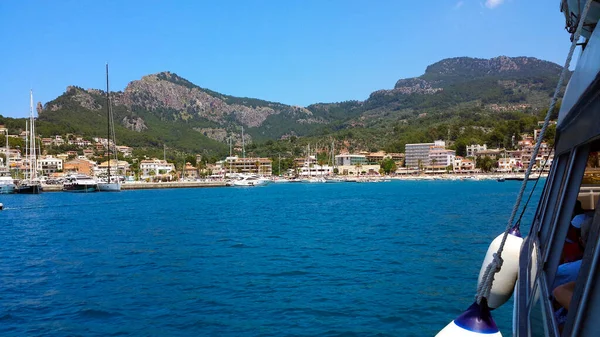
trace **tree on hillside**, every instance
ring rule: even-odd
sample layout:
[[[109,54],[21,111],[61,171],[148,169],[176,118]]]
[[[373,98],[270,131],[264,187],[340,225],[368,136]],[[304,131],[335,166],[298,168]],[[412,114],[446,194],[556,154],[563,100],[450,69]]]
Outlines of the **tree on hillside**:
[[[463,139],[458,139],[460,140],[456,140],[454,144],[454,149],[457,156],[459,156],[466,157],[467,151],[466,153],[466,148],[467,144],[466,143]]]
[[[185,157],[184,161],[190,163],[191,165],[192,166],[196,167],[197,165],[197,163],[196,156],[189,155]]]
[[[556,125],[549,125],[546,130],[543,140],[544,141],[545,141],[551,149],[552,147],[553,149],[555,140],[556,134]]]

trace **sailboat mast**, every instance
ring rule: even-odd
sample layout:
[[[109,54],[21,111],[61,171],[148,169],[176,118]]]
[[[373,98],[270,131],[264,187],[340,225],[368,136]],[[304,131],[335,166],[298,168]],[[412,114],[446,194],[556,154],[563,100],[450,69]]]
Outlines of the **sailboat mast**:
[[[25,159],[29,165],[28,170],[25,170],[24,175],[25,180],[27,180],[29,176],[29,170],[31,166],[30,160],[29,147],[29,122],[30,121],[26,120],[26,128],[25,151]]]
[[[312,177],[311,161],[310,154],[310,144],[307,144],[307,163],[309,175],[309,177]]]
[[[243,125],[242,128],[242,145],[243,157],[245,160],[245,145],[244,132]]]
[[[109,66],[106,62],[106,94],[107,116],[107,148],[108,154],[107,159],[108,157],[107,174],[107,183],[111,183],[110,174],[110,163],[111,159],[110,152],[111,127],[110,101],[109,86]]]
[[[334,172],[333,171],[335,171],[335,152],[334,143],[332,140],[332,149],[331,154],[332,166],[332,174],[336,173]]]
[[[6,162],[5,165],[8,171],[10,171],[9,158],[10,153],[9,149],[8,134],[8,128],[6,128],[5,139],[6,143],[5,150],[5,158]]]
[[[31,166],[30,168],[31,172],[30,176],[31,180],[35,179],[37,175],[36,151],[35,138],[35,128],[33,106],[33,101],[32,90],[30,90],[30,150],[31,154],[30,159]]]

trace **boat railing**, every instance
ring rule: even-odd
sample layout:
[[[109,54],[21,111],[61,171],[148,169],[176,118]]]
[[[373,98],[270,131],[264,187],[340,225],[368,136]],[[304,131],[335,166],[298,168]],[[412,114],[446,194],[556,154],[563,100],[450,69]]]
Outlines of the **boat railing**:
[[[598,202],[600,198],[600,185],[581,185],[578,196],[578,200],[580,200],[584,209],[591,210],[595,209],[595,206]]]

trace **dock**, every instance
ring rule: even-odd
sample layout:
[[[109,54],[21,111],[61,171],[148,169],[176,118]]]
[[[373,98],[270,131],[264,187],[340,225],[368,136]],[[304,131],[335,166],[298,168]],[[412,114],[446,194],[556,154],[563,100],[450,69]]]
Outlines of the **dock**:
[[[197,188],[220,187],[224,187],[229,186],[227,182],[223,181],[208,181],[204,182],[171,182],[149,183],[143,182],[125,183],[121,184],[121,190],[131,190],[154,189],[186,188]],[[43,185],[43,192],[58,192],[62,191],[62,185]]]
[[[224,187],[229,186],[227,182],[221,181],[208,181],[206,182],[171,182],[149,183],[144,182],[142,183],[125,183],[121,185],[121,189],[124,190],[153,189],[178,188],[194,188],[217,187]]]

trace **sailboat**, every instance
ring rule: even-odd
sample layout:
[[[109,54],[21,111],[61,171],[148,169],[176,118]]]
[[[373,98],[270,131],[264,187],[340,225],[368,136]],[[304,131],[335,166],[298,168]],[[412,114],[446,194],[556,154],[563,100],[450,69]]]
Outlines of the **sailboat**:
[[[335,153],[334,142],[332,142],[331,153],[331,158],[333,170],[332,171],[332,176],[325,177],[325,182],[328,183],[339,183],[346,182],[346,180],[338,176],[335,172]]]
[[[112,146],[116,147],[116,139],[114,129],[114,124],[112,106],[110,99],[109,80],[109,67],[106,63],[106,93],[107,115],[107,152],[108,150],[107,172],[106,181],[98,182],[98,187],[99,191],[121,191],[121,186],[118,175],[111,178],[111,161],[113,160],[111,157],[111,142]],[[115,156],[115,162],[118,164],[117,152],[114,150]]]
[[[21,180],[15,190],[16,193],[23,194],[38,194],[42,192],[41,182],[37,176],[36,138],[35,133],[35,119],[33,109],[33,100],[32,91],[30,91],[30,107],[29,128],[27,136],[25,156],[29,159],[29,169],[26,173],[25,179]]]
[[[11,194],[15,192],[16,184],[15,186],[14,181],[10,173],[9,157],[10,153],[9,151],[8,134],[8,130],[6,127],[5,132],[5,138],[6,142],[5,151],[5,161],[4,159],[5,164],[4,168],[0,168],[0,194]]]
[[[246,187],[255,186],[263,186],[269,184],[270,180],[259,175],[258,172],[255,174],[242,172],[242,173],[237,175],[238,179],[237,180],[233,180],[231,184],[234,186],[242,186]],[[242,125],[242,153],[243,159],[241,160],[245,163],[246,162],[245,151],[245,146],[244,129]]]

